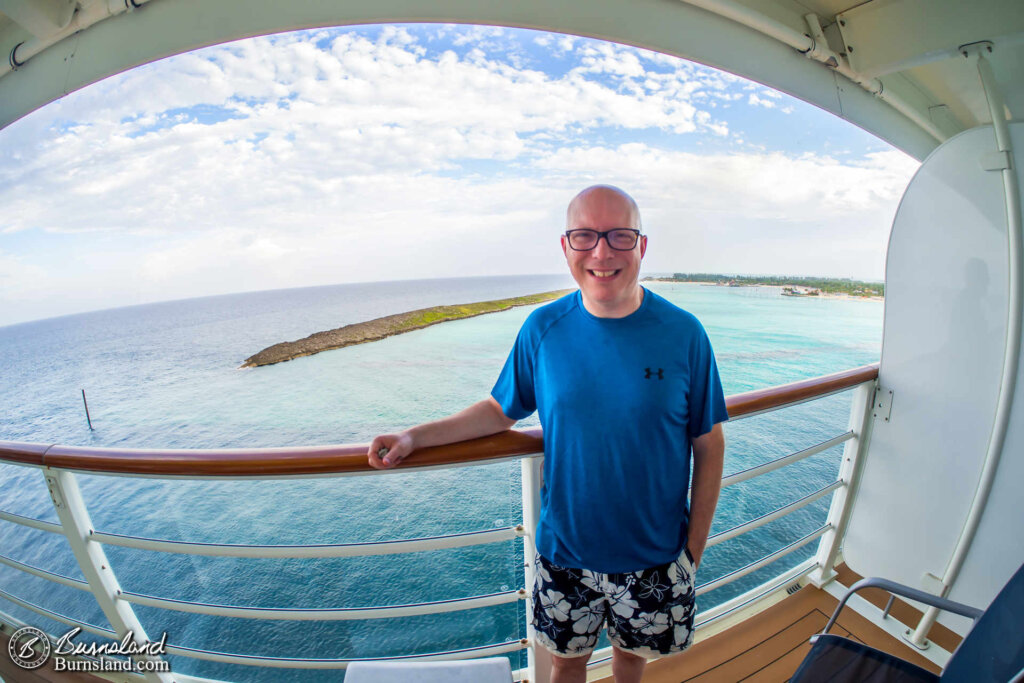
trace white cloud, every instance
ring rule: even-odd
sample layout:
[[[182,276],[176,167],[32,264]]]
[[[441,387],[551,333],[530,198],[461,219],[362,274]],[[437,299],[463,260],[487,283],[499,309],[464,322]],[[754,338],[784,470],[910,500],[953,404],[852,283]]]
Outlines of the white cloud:
[[[569,36],[541,35],[529,41],[556,54],[573,53],[577,63],[563,73],[521,67],[500,48],[519,39],[509,29],[438,27],[420,35],[401,26],[372,31],[322,31],[248,40],[148,65],[85,89],[3,130],[0,151],[0,251],[0,325],[36,309],[48,315],[84,308],[235,291],[365,280],[560,271],[564,266],[556,243],[566,199],[588,182],[613,181],[636,193],[654,225],[683,225],[696,213],[711,232],[689,242],[708,241],[739,231],[743,220],[778,236],[780,226],[839,212],[880,225],[912,168],[899,152],[873,154],[851,164],[821,156],[720,151],[710,156],[677,150],[680,140],[729,139],[730,127],[708,104],[720,99],[751,107],[773,105],[780,98],[759,86],[743,102],[745,81],[663,55]],[[60,272],[29,264],[4,244],[4,234],[104,235],[104,253],[65,264]],[[604,137],[648,135],[673,142],[601,143]],[[687,267],[670,261],[675,251],[654,250],[652,263],[665,258],[665,271]],[[11,290],[9,283],[32,278],[35,286]],[[760,247],[750,258],[766,258]],[[550,251],[536,248],[551,239]]]
[[[833,158],[809,154],[794,157],[777,152],[703,154],[662,150],[640,143],[629,143],[616,148],[596,147],[563,149],[538,162],[539,166],[558,174],[573,175],[595,170],[609,172],[615,169],[618,175],[642,180],[643,186],[659,204],[669,200],[696,210],[714,212],[727,211],[739,217],[751,219],[838,215],[871,210],[894,203],[900,196],[918,163],[897,150],[866,155],[864,162],[843,164]]]
[[[608,43],[601,43],[594,45],[588,46],[579,52],[581,64],[583,64],[575,70],[582,73],[593,73],[608,74],[618,77],[624,77],[637,78],[645,75],[645,70],[636,52],[622,49]]]
[[[76,104],[84,122],[21,153],[21,164],[0,167],[0,200],[18,202],[18,210],[0,219],[3,229],[173,231],[245,224],[282,225],[300,216],[312,222],[318,212],[335,210],[348,188],[365,176],[387,185],[397,176],[453,170],[459,162],[529,160],[548,151],[551,141],[529,139],[532,132],[556,133],[569,146],[581,132],[599,126],[664,129],[680,135],[702,129],[721,135],[728,129],[687,100],[697,86],[678,74],[644,74],[635,50],[604,45],[588,49],[587,66],[558,79],[539,71],[519,70],[474,51],[464,60],[449,51],[430,59],[405,29],[387,28],[376,41],[355,33],[341,33],[324,50],[292,37],[253,40],[182,57],[161,69],[156,93],[149,88],[160,65],[150,65],[145,73],[131,72],[83,92]],[[585,75],[594,69],[660,81],[658,92],[629,95]],[[187,111],[197,106],[225,120],[209,123]],[[498,35],[494,29],[473,28],[469,34]]]
[[[831,158],[811,154],[794,157],[775,152],[714,154],[671,152],[636,143],[613,148],[598,147],[560,151],[542,162],[551,173],[563,177],[579,177],[587,174],[629,187],[644,211],[645,230],[653,237],[645,263],[647,271],[732,272],[809,274],[882,279],[887,238],[899,199],[918,163],[898,151],[869,154],[863,162],[848,165]]]
[[[26,263],[21,259],[13,255],[0,251],[0,291],[4,292],[4,297],[15,297],[22,296],[36,287],[41,280],[45,280],[47,276],[46,269],[36,265]]]
[[[560,50],[564,52],[571,52],[574,48],[576,44],[576,37],[571,35],[561,35],[557,41],[557,45]]]
[[[506,33],[506,28],[492,26],[474,25],[465,28],[457,33],[452,42],[456,45],[462,45],[471,44],[478,45],[490,40],[503,37]]]

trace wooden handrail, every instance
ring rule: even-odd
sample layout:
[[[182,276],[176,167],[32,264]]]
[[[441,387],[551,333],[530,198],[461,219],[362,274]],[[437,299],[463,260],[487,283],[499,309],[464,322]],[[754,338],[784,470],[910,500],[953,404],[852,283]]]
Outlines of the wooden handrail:
[[[81,471],[164,476],[209,476],[252,477],[350,473],[374,471],[367,464],[365,445],[318,446],[251,449],[128,449],[83,447],[0,441],[0,461]],[[454,465],[543,452],[543,440],[540,428],[504,432],[490,436],[443,446],[423,449],[401,464],[400,469],[443,465]],[[731,418],[799,402],[836,392],[878,378],[878,364],[872,364],[857,369],[728,397],[726,403]]]
[[[50,447],[44,444],[12,442],[0,441],[0,461],[34,465],[42,465],[44,452]]]
[[[857,368],[836,373],[759,390],[752,391],[728,397],[726,401],[730,418],[734,418],[808,400],[846,389],[868,381],[877,380],[879,367],[878,362]]]

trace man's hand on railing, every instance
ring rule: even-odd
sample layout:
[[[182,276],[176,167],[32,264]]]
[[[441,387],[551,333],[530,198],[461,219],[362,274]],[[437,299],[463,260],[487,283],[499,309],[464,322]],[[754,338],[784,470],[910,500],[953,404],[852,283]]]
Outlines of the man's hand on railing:
[[[389,469],[394,467],[412,453],[414,447],[411,435],[407,431],[396,434],[386,434],[375,437],[371,443],[367,452],[369,465],[376,469]]]
[[[511,428],[516,421],[505,416],[501,407],[493,398],[489,397],[457,413],[438,420],[418,425],[399,433],[378,436],[371,443],[367,453],[370,466],[379,469],[391,469],[409,456],[414,449],[449,444],[494,434]]]

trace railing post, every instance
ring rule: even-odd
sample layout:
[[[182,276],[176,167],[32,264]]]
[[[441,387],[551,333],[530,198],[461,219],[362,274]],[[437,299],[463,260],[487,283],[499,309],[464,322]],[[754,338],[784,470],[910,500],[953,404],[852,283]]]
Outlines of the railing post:
[[[94,597],[120,641],[130,633],[135,644],[139,645],[151,642],[129,603],[120,598],[121,587],[101,544],[90,539],[93,526],[74,474],[70,471],[46,469],[44,475],[57,514],[68,542]],[[153,683],[174,683],[174,678],[170,673],[146,672],[145,679]],[[138,655],[132,659],[149,662],[161,661],[160,656]]]
[[[808,575],[809,582],[819,588],[832,581],[837,575],[834,568],[836,557],[850,519],[870,437],[872,409],[875,397],[876,380],[858,385],[852,395],[848,430],[854,431],[855,437],[845,443],[839,475],[845,486],[836,490],[833,495],[826,523],[833,527],[821,538],[816,557],[817,568]]]
[[[528,659],[527,678],[531,683],[549,683],[551,675],[551,655],[543,646],[538,646],[532,625],[534,573],[533,562],[536,553],[535,536],[540,513],[540,493],[542,482],[543,455],[521,458],[524,538],[524,569],[526,597],[525,605],[528,645],[527,652]]]

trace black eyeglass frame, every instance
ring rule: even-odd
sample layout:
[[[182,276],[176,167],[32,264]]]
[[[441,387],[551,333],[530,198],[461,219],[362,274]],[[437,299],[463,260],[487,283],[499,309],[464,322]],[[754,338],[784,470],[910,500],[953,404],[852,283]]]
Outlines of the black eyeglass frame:
[[[567,243],[572,250],[577,251],[589,251],[595,249],[602,238],[604,238],[609,247],[614,250],[621,251],[632,251],[636,246],[642,233],[639,229],[629,228],[615,228],[605,231],[600,231],[588,228],[569,229],[564,233],[567,239]],[[628,231],[633,233],[635,238],[633,244],[627,248],[618,248],[613,245],[608,237],[611,232]],[[592,247],[585,249],[578,249],[572,245],[572,234],[581,232],[596,234],[597,237]]]

